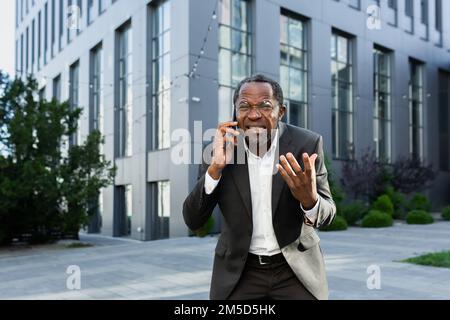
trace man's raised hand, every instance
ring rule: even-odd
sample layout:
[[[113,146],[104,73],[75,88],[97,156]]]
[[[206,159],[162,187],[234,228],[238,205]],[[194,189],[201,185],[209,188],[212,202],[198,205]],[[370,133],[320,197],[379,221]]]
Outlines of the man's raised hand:
[[[287,153],[286,156],[282,155],[280,157],[280,164],[277,164],[277,168],[282,177],[288,185],[293,195],[301,204],[305,210],[312,209],[316,203],[318,198],[316,184],[316,177],[315,162],[317,158],[317,154],[312,154],[310,157],[306,152],[302,155],[304,166],[304,172],[292,153]]]
[[[238,124],[237,121],[230,121],[226,122],[220,123],[216,131],[213,144],[213,155],[212,159],[211,164],[208,169],[208,173],[213,179],[218,180],[224,167],[231,162],[233,155],[233,148],[236,143],[235,139],[240,133],[236,130],[232,128]]]

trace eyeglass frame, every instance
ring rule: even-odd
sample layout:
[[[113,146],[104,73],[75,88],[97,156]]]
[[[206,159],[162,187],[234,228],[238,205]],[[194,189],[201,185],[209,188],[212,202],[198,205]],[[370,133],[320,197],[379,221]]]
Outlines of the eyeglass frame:
[[[273,106],[270,100],[265,99],[257,105],[248,103],[248,110],[242,114],[246,114],[250,113],[251,110],[255,109],[257,110],[259,114],[268,114],[274,110],[281,105],[277,100],[277,104]],[[267,102],[271,105],[270,110],[271,111],[267,110],[264,111],[264,107],[261,107],[262,104]],[[239,105],[235,107],[237,114],[238,114],[242,113],[241,109],[242,109]]]

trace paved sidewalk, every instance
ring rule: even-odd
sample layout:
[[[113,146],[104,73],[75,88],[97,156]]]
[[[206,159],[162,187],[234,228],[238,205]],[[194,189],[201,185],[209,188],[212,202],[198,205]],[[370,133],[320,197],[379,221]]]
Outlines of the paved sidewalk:
[[[217,237],[197,238],[181,238],[147,242],[88,235],[82,235],[80,240],[94,244],[93,247],[67,249],[63,245],[41,246],[30,248],[0,249],[0,299],[208,299],[213,254]],[[450,222],[440,221],[430,225],[422,226],[396,223],[394,227],[378,229],[351,228],[346,231],[334,232],[320,232],[321,246],[325,256],[330,290],[330,299],[450,299],[450,269],[421,266],[397,262],[398,260],[433,251],[450,250]],[[66,270],[69,265],[78,265],[81,269],[81,290],[66,290]],[[381,271],[381,290],[368,290],[366,283],[368,276],[367,267],[371,265],[378,265]]]

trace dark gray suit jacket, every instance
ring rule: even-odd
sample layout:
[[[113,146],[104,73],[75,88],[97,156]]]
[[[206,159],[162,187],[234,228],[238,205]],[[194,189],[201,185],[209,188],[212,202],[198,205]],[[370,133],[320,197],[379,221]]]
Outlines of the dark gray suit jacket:
[[[252,214],[251,195],[247,163],[243,164],[229,164],[224,168],[220,182],[211,195],[207,195],[204,190],[205,176],[208,164],[202,165],[197,183],[184,202],[183,211],[184,220],[191,231],[202,227],[212,213],[214,207],[218,204],[222,214],[221,234],[216,247],[210,293],[210,299],[225,299],[229,296],[239,279],[247,258],[252,234]],[[304,222],[304,213],[300,208],[299,201],[294,198],[280,174],[276,173],[272,180],[272,206],[273,226],[279,246],[287,261],[299,279],[314,296],[319,299],[328,299],[328,290],[324,264],[322,255],[319,245],[319,238],[313,227],[307,226]],[[319,154],[316,163],[317,189],[319,197],[318,218],[313,226],[317,228],[331,223],[335,215],[336,209],[330,193],[324,159],[322,140],[321,136],[311,131],[279,122],[279,139],[278,146],[280,155],[292,152],[303,167],[301,154],[307,152],[310,156],[313,152]]]

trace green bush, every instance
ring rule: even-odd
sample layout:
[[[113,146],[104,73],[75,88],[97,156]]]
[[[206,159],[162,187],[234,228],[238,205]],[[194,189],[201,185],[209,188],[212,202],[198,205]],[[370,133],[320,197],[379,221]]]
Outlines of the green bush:
[[[338,212],[338,215],[342,216],[349,225],[355,225],[358,220],[359,220],[367,213],[368,209],[366,205],[361,201],[357,200],[348,204],[342,205],[340,209],[340,212]]]
[[[417,210],[421,210],[429,212],[431,209],[431,205],[426,196],[420,193],[415,193],[410,200],[407,206],[408,211]]]
[[[394,208],[392,203],[391,200],[388,195],[384,194],[384,195],[379,196],[376,200],[372,205],[372,209],[386,213],[392,216],[394,212]]]
[[[409,212],[407,216],[406,221],[408,224],[430,224],[434,222],[434,220],[431,214],[423,210],[413,210]]]
[[[200,237],[204,237],[210,233],[214,225],[214,220],[213,216],[210,216],[205,224],[200,228],[194,232],[196,236]]]
[[[442,218],[445,220],[450,220],[450,206],[448,206],[442,209]]]
[[[396,219],[405,219],[406,215],[405,205],[406,203],[404,194],[400,192],[395,190],[392,186],[388,186],[385,191],[386,195],[388,195],[393,205],[394,209],[393,217]]]
[[[368,214],[363,218],[362,223],[362,227],[368,228],[372,228],[387,227],[392,226],[393,222],[393,219],[391,215],[387,213],[381,211],[375,210],[370,210]]]
[[[348,226],[346,221],[343,217],[336,215],[334,219],[330,225],[326,227],[320,228],[321,231],[335,231],[346,230]]]

